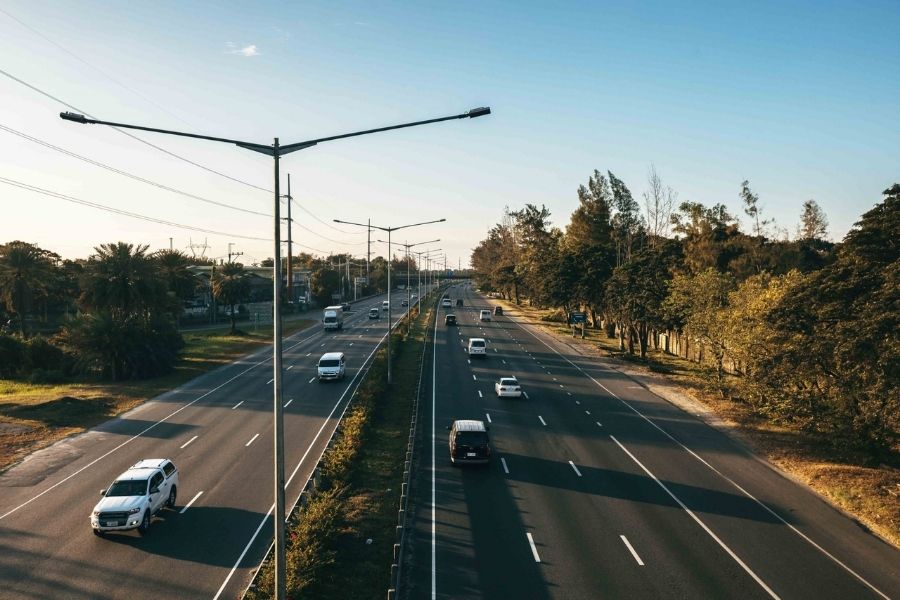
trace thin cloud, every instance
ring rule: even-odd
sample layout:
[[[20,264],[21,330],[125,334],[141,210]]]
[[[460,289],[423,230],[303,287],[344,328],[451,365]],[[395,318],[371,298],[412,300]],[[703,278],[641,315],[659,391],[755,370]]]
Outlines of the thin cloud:
[[[249,57],[259,56],[261,54],[255,44],[251,44],[243,47],[237,47],[233,42],[226,42],[226,47],[229,49],[225,50],[227,54],[239,55]]]

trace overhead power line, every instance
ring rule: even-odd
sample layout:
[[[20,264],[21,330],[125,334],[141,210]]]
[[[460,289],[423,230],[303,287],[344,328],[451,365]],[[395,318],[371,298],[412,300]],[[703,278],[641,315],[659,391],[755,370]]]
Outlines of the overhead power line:
[[[183,119],[155,101],[134,89],[126,85],[96,66],[90,63],[66,48],[53,39],[48,37],[33,27],[24,22],[4,8],[0,7],[1,12],[48,43],[56,47],[65,53],[98,72],[106,78],[122,88],[139,97],[150,104],[186,125],[193,126]]]
[[[237,211],[271,218],[272,214],[244,208],[209,199],[150,180],[70,151],[16,130],[0,123],[0,130],[2,130],[61,153],[115,173],[158,188],[203,202]]]
[[[192,226],[153,217],[78,198],[4,177],[0,176],[0,182],[12,186],[77,204],[128,217],[178,228],[222,236],[259,241],[271,242],[271,238],[262,238]],[[312,251],[325,255],[327,251],[300,244],[295,244]]]
[[[293,204],[301,210],[305,212],[318,222],[338,232],[353,235],[363,235],[363,232],[349,231],[338,228],[323,220],[309,210],[292,199]]]
[[[175,158],[211,173],[215,174],[240,184],[262,191],[273,194],[272,190],[244,181],[208,167],[156,145],[120,128],[112,126],[112,129],[137,141]],[[82,109],[63,101],[47,92],[38,88],[11,74],[4,70],[0,69],[0,73],[22,85],[42,95],[71,109],[87,116],[95,119],[95,116]]]

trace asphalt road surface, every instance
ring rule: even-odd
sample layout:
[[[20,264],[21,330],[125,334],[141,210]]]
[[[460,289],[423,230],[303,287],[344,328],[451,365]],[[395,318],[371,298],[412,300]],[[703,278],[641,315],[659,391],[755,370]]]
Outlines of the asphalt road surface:
[[[789,480],[721,432],[659,398],[603,360],[580,356],[575,348],[509,316],[494,316],[490,322],[479,321],[479,310],[493,305],[464,283],[450,288],[451,299],[463,298],[464,306],[439,311],[427,395],[420,423],[419,465],[411,496],[413,526],[408,553],[401,568],[401,598],[568,598],[806,598],[825,599],[900,598],[900,553],[801,486]],[[489,426],[494,452],[488,467],[455,467],[449,462],[447,425],[459,418],[479,419]],[[500,376],[517,376],[528,398],[496,398],[493,384]],[[487,338],[487,358],[469,360],[464,346],[469,337]],[[448,311],[458,316],[459,326],[444,326],[443,317]]]
[[[145,598],[240,598],[272,541],[273,482],[272,377],[271,347],[203,376],[89,432],[35,454],[0,477],[0,598],[66,599]],[[346,316],[343,332],[324,332],[320,323],[286,339],[283,348],[283,387],[287,507],[294,506],[359,380],[360,370],[387,333],[386,311],[377,320],[368,318],[369,309],[387,297],[381,296],[357,302]],[[171,458],[181,473],[176,508],[161,511],[144,537],[135,531],[93,536],[88,517],[100,494],[115,477],[142,458]],[[317,359],[327,351],[344,351],[348,370],[344,381],[319,383],[315,378]],[[399,296],[392,294],[394,320],[402,315]]]

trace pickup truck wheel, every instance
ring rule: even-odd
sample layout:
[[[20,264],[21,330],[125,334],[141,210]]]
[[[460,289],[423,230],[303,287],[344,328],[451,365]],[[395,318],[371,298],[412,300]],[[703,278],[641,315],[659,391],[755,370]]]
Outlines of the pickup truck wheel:
[[[170,508],[174,508],[175,506],[177,495],[177,491],[175,486],[173,486],[170,491],[169,496],[167,502],[167,506]]]
[[[104,532],[100,530],[96,529],[92,529],[94,535],[98,537],[102,537],[104,536]]]
[[[147,533],[150,525],[150,513],[149,509],[144,512],[142,520],[138,528],[139,533],[143,535]]]

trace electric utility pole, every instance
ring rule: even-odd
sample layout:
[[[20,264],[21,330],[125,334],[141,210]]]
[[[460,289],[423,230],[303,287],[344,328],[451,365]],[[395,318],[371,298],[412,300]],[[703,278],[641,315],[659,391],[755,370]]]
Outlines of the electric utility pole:
[[[286,271],[287,275],[287,282],[288,298],[289,302],[293,302],[294,298],[293,287],[292,254],[292,234],[291,205],[292,201],[290,181],[290,173],[287,176],[287,225],[287,235],[288,255]]]
[[[232,257],[235,257],[240,256],[244,254],[243,252],[232,252],[231,249],[234,244],[235,243],[228,243],[228,263],[230,264],[232,261]]]

